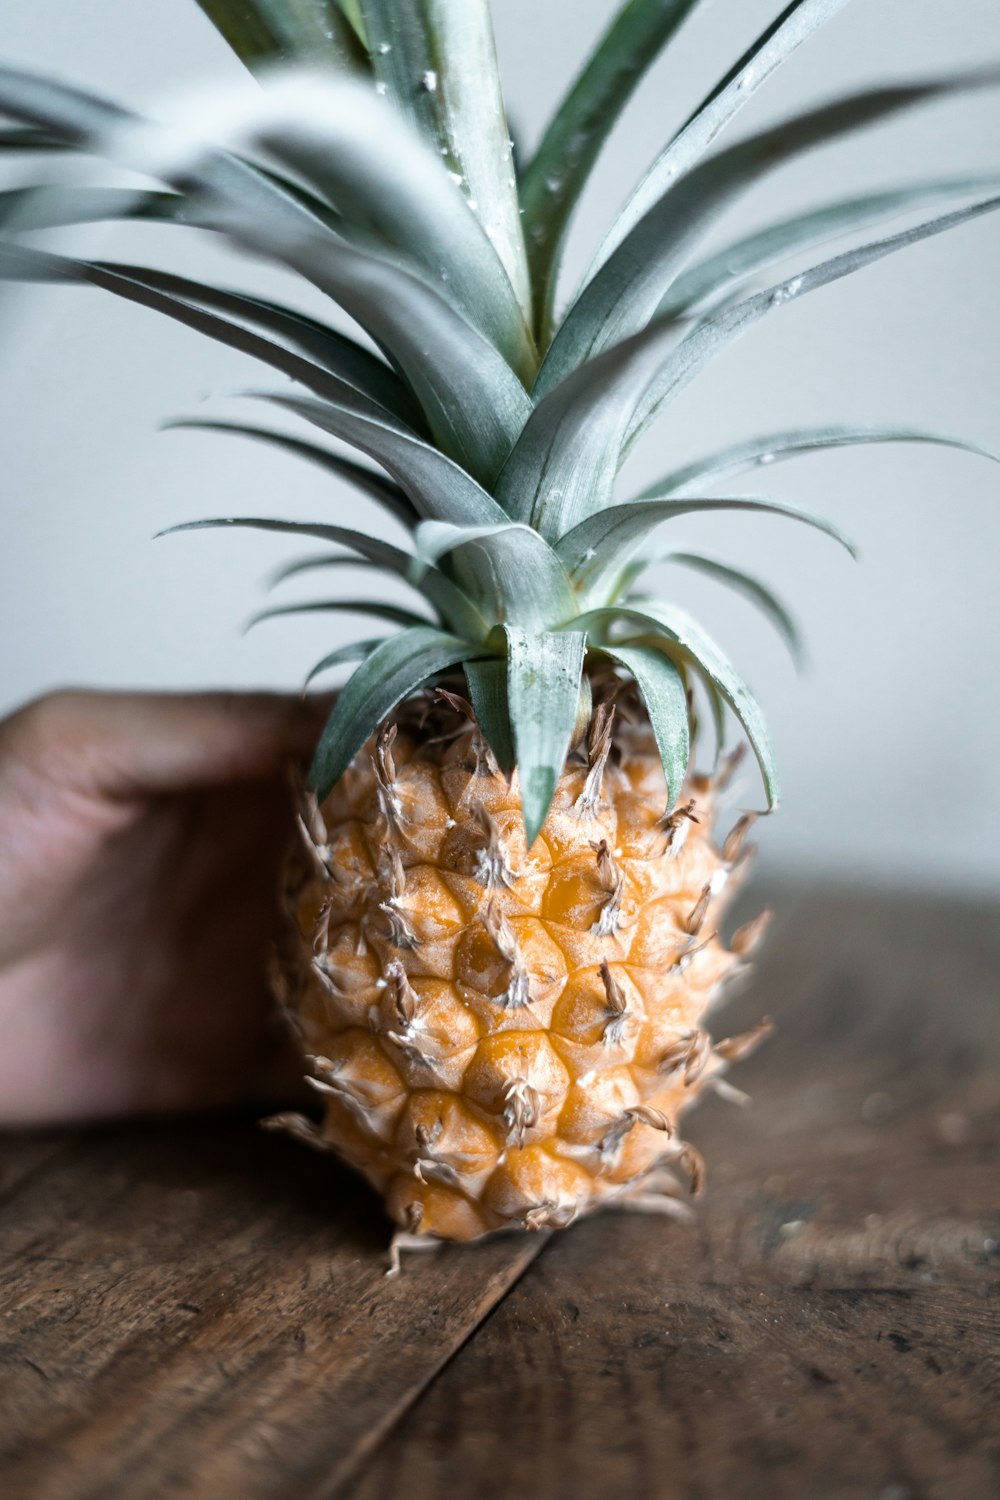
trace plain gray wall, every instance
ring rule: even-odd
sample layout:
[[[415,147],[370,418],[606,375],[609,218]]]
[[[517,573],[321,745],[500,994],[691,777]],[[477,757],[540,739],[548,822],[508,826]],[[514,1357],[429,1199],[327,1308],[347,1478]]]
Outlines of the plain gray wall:
[[[870,878],[1000,889],[1000,711],[995,698],[1000,639],[996,576],[1000,537],[1000,470],[974,457],[895,446],[805,459],[769,472],[767,490],[831,515],[861,543],[861,567],[805,528],[765,518],[677,523],[677,539],[757,571],[780,588],[809,631],[811,670],[798,680],[766,624],[714,584],[663,571],[662,584],[699,613],[755,684],[771,722],[786,785],[782,812],[761,835],[768,866]],[[126,685],[268,684],[296,688],[307,666],[344,635],[341,625],[300,618],[239,636],[269,568],[295,552],[273,538],[229,534],[149,540],[157,528],[198,515],[245,512],[319,519],[358,503],[307,467],[238,440],[156,432],[161,419],[261,382],[249,363],[145,312],[82,289],[1,295],[4,534],[0,555],[0,630],[5,641],[0,710],[62,682]],[[920,422],[1000,448],[1000,219],[986,219],[918,247],[778,313],[726,357],[676,405],[630,466],[637,487],[680,459],[759,430],[827,420]],[[242,71],[189,0],[6,0],[0,50],[150,109],[193,86],[240,78]],[[1000,6],[993,0],[857,0],[804,47],[744,112],[739,131],[859,84],[1000,62]],[[998,95],[987,92],[911,114],[782,172],[749,196],[725,227],[742,227],[845,190],[954,170],[1000,170]],[[661,142],[778,7],[777,0],[704,0],[674,51],[647,79],[604,156],[578,220],[566,287],[584,267],[610,213]],[[510,112],[524,143],[534,141],[545,112],[611,13],[609,0],[498,0],[494,7]],[[88,231],[72,243],[122,258],[144,256],[248,286],[283,287],[280,277],[222,257],[174,230]]]

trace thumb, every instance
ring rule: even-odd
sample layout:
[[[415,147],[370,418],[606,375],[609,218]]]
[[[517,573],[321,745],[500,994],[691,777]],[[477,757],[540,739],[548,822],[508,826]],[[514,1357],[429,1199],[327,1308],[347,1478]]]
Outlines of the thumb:
[[[108,798],[123,798],[273,778],[289,761],[309,758],[333,701],[332,696],[301,698],[262,692],[151,693],[72,691],[56,692],[27,706],[0,728],[8,750],[48,780],[81,792]]]

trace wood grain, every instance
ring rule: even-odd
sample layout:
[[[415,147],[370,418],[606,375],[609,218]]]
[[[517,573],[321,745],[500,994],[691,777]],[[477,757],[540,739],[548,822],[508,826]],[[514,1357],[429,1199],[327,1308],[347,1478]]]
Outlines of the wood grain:
[[[24,1184],[0,1210],[0,1491],[14,1500],[91,1500],[303,1496],[338,1485],[373,1447],[542,1247],[539,1238],[498,1241],[473,1249],[412,1258],[405,1279],[385,1279],[388,1224],[365,1187],[332,1162],[247,1124],[218,1123],[92,1134]]]
[[[31,1176],[42,1169],[56,1155],[69,1147],[72,1140],[71,1132],[62,1130],[49,1132],[34,1132],[0,1138],[0,1204],[9,1198]]]
[[[1000,1493],[1000,1053],[1000,930],[991,913],[949,904],[826,895],[787,907],[755,987],[732,1009],[734,1030],[769,1010],[780,1023],[774,1040],[738,1073],[757,1102],[742,1116],[718,1100],[707,1104],[688,1132],[712,1163],[709,1191],[691,1225],[607,1216],[554,1239],[516,1288],[392,1434],[349,1494],[352,1500],[399,1494],[411,1499],[473,1492],[482,1500],[529,1494],[556,1500],[641,1495],[646,1500],[992,1500]]]

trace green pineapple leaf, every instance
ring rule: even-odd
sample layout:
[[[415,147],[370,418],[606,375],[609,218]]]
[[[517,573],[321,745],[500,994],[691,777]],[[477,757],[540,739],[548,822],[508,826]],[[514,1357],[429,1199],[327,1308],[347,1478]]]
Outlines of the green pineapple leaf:
[[[690,761],[690,719],[686,685],[677,664],[657,645],[644,644],[640,641],[630,645],[602,644],[601,649],[633,677],[643,698],[656,741],[667,785],[667,810],[672,809],[680,794]]]
[[[364,660],[378,647],[391,637],[382,636],[349,642],[324,656],[310,671],[302,687],[307,688],[317,676],[324,672],[344,663]]]
[[[804,664],[804,647],[800,629],[788,610],[772,590],[758,579],[741,569],[722,564],[716,560],[697,553],[669,551],[656,552],[651,556],[642,558],[630,565],[623,587],[628,599],[633,584],[647,568],[658,563],[672,563],[698,571],[742,595],[758,608],[775,628],[787,646],[794,662],[801,669]]]
[[[261,148],[296,179],[303,182],[393,258],[426,279],[501,351],[521,379],[530,383],[536,371],[534,347],[523,312],[496,247],[438,156],[416,137],[401,115],[369,88],[346,83],[337,88],[292,78],[268,92],[262,116],[247,131],[250,147]]]
[[[273,606],[257,611],[248,620],[245,632],[266,621],[280,618],[321,613],[350,613],[373,617],[407,628],[431,626],[442,629],[444,622],[429,619],[427,615],[387,601],[368,598],[347,598],[333,600],[309,601]]]
[[[601,630],[610,634],[612,646],[622,638],[614,632],[616,627],[633,625],[645,635],[653,634],[665,638],[665,648],[670,654],[679,653],[704,675],[728,704],[742,726],[760,767],[769,809],[776,809],[779,798],[779,787],[773,752],[761,709],[746,684],[717,644],[685,611],[649,597],[589,611],[577,623],[581,628]]]
[[[485,658],[478,661],[464,663],[470,698],[479,726],[503,773],[510,777],[516,765],[516,755],[509,710],[506,660]]]
[[[1000,186],[1000,176],[995,173],[924,180],[901,189],[877,191],[837,200],[804,213],[785,217],[734,241],[678,276],[657,309],[656,316],[680,316],[696,307],[734,293],[735,286],[797,252],[915,209],[948,199],[992,192]]]
[[[586,640],[583,630],[568,630],[559,634],[526,630],[510,624],[504,627],[507,643],[507,679],[509,711],[518,768],[527,842],[530,848],[544,823],[572,741],[579,706]]]
[[[119,220],[197,225],[197,218],[187,200],[177,193],[122,188],[97,188],[60,184],[56,190],[39,185],[7,189],[0,193],[0,228],[14,233],[89,223]]]
[[[404,492],[386,476],[361,464],[295,436],[246,423],[217,419],[191,418],[173,420],[164,424],[162,430],[200,430],[248,437],[268,443],[318,465],[337,477],[345,480],[367,495],[408,528],[412,529],[420,521],[419,513]]]
[[[382,348],[389,348],[420,401],[436,439],[448,453],[488,485],[494,479],[531,409],[530,397],[502,355],[431,287],[395,264],[346,244],[278,181],[236,156],[153,124],[98,97],[52,81],[29,70],[0,66],[0,108],[24,122],[57,131],[69,145],[115,155],[134,169],[151,173],[200,203],[199,223],[225,234],[235,245],[288,266],[339,303]]]
[[[612,592],[623,568],[656,527],[679,516],[724,511],[771,514],[797,521],[820,531],[840,544],[853,557],[857,556],[855,547],[842,531],[827,519],[780,500],[757,496],[730,496],[706,499],[691,497],[661,500],[645,497],[609,507],[587,518],[563,537],[555,547],[556,553],[570,574],[581,596],[596,601]]]
[[[335,0],[198,0],[198,4],[238,57],[250,68],[284,63],[327,64],[343,70],[359,70],[366,66],[367,60],[358,38]]]
[[[0,247],[0,279],[52,283],[89,284],[161,313],[221,343],[253,357],[293,379],[315,395],[333,402],[343,398],[357,405],[376,421],[380,416],[408,427],[407,414],[421,418],[408,392],[391,369],[361,347],[336,335],[324,338],[321,326],[271,304],[137,267],[88,262],[3,243]],[[250,321],[277,331],[314,353],[322,349],[323,365],[254,332],[251,328],[206,309],[213,304],[241,314]]]
[[[804,153],[889,118],[903,110],[962,91],[997,85],[1000,74],[978,74],[870,89],[809,110],[759,132],[713,156],[671,186],[653,203],[609,258],[590,279],[567,314],[539,372],[535,394],[545,394],[581,363],[648,325],[695,246],[723,211],[767,174]]]
[[[530,526],[505,524],[485,527],[462,527],[439,521],[422,522],[416,533],[416,553],[421,562],[433,563],[448,552],[458,552],[475,580],[477,598],[491,601],[493,615],[498,622],[508,622],[526,629],[545,629],[565,623],[577,613],[578,603],[566,571],[554,550]]]
[[[488,0],[411,0],[403,7],[394,0],[359,0],[378,83],[453,176],[500,258],[527,324],[531,319],[531,296],[511,148],[498,70]]]
[[[659,320],[574,369],[535,409],[500,476],[495,493],[513,519],[532,523],[550,542],[610,502],[617,466],[660,406],[683,390],[709,362],[771,311],[923,239],[956,227],[1000,207],[1000,197],[994,197],[925,221],[895,235],[846,251],[705,319],[677,342],[677,324],[671,317]]]
[[[58,152],[66,150],[66,143],[56,135],[40,128],[26,127],[0,127],[0,152]]]
[[[869,427],[831,426],[788,430],[759,436],[727,447],[673,471],[646,488],[635,498],[642,500],[681,496],[709,483],[715,483],[755,468],[765,467],[817,452],[868,444],[913,443],[951,448],[1000,462],[1000,454],[966,439],[925,429],[901,426]]]
[[[225,528],[248,528],[295,536],[307,536],[350,548],[393,575],[409,581],[415,560],[413,554],[369,534],[350,528],[322,523],[303,523],[256,517],[226,517],[203,519],[174,525],[157,534],[163,536],[189,531]],[[454,629],[469,631],[472,639],[482,639],[488,628],[477,605],[466,596],[457,584],[436,569],[428,569],[422,580],[421,591]]]
[[[694,167],[720,134],[767,79],[810,36],[846,6],[847,0],[793,0],[751,45],[700,104],[648,169],[616,218],[597,255],[595,265],[601,265],[665,191]]]
[[[636,403],[623,452],[623,458],[656,411],[682,391],[709,364],[768,313],[920,241],[948,231],[1000,208],[1000,196],[995,196],[941,216],[926,220],[908,229],[842,253],[798,273],[704,319],[683,338],[675,350],[667,354],[657,374],[648,383],[640,400]],[[655,323],[628,343],[635,349],[643,365],[644,345],[667,344],[673,327],[669,318],[662,328]]]
[[[422,516],[476,526],[506,524],[509,519],[494,499],[466,471],[439,450],[402,427],[377,418],[357,404],[349,406],[345,399],[337,404],[269,392],[260,398],[294,414],[328,433],[354,445],[386,468],[394,476]]]
[[[545,349],[551,334],[562,244],[572,216],[596,160],[621,111],[646,72],[694,8],[699,0],[628,0],[618,12],[554,114],[531,161],[523,173],[520,196],[533,285],[540,346]]]
[[[356,754],[386,716],[407,696],[439,673],[475,658],[478,650],[472,643],[428,626],[416,626],[387,638],[371,652],[344,685],[321,737],[309,773],[309,783],[322,802]]]
[[[272,589],[289,580],[307,573],[347,567],[377,572],[384,571],[383,566],[369,559],[347,553],[322,553],[294,559],[276,568],[268,575],[266,587]]]

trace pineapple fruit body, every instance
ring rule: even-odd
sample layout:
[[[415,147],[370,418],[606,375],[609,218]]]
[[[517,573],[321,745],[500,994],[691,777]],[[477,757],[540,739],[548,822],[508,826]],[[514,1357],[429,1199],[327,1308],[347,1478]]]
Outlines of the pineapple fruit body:
[[[269,608],[257,617],[346,612],[385,622],[389,633],[335,645],[307,678],[353,663],[316,750],[302,807],[305,863],[288,887],[298,936],[280,977],[325,1114],[278,1119],[306,1140],[335,1148],[383,1191],[403,1234],[468,1239],[508,1226],[557,1225],[612,1199],[671,1206],[674,1166],[698,1183],[698,1159],[678,1135],[682,1109],[709,1086],[733,1093],[719,1073],[762,1032],[713,1044],[704,1029],[708,1011],[761,930],[755,923],[723,946],[718,923],[740,866],[746,819],[714,843],[721,783],[691,775],[695,702],[714,725],[717,756],[732,712],[757,760],[768,812],[779,804],[777,768],[761,706],[725,650],[647,574],[661,562],[696,570],[753,603],[797,653],[798,629],[768,581],[699,553],[674,550],[665,530],[684,515],[763,512],[807,523],[853,550],[837,526],[778,499],[730,492],[733,476],[845,444],[915,441],[986,453],[963,436],[898,425],[783,427],[691,457],[670,449],[667,469],[639,494],[622,494],[619,471],[653,420],[670,422],[675,398],[761,318],[915,243],[1000,209],[995,183],[963,174],[818,205],[714,247],[702,242],[737,197],[804,152],[985,79],[968,75],[865,90],[764,126],[729,146],[719,138],[774,70],[841,8],[844,0],[792,0],[713,87],[636,183],[575,293],[562,276],[566,232],[592,167],[632,90],[684,23],[692,5],[623,0],[526,161],[512,159],[487,0],[390,5],[316,6],[200,0],[208,15],[251,69],[304,59],[318,71],[271,81],[211,141],[14,65],[0,67],[0,149],[86,153],[157,182],[164,193],[59,185],[54,171],[1,207],[0,279],[86,283],[170,317],[292,379],[293,389],[261,395],[302,434],[240,419],[187,424],[241,434],[311,461],[379,509],[359,519],[335,489],[319,520],[223,515],[170,529],[239,526],[336,547],[291,563],[276,582],[307,572],[332,580],[323,599]],[[149,268],[50,255],[17,230],[89,223],[112,215],[183,222],[240,256],[264,257],[358,324],[363,342],[289,304]],[[815,261],[821,243],[913,210],[909,226]],[[335,583],[345,562],[368,569],[364,598],[346,598]],[[440,691],[453,681],[476,707]],[[798,260],[769,285],[773,262]],[[401,582],[417,608],[392,602]]]
[[[559,1227],[610,1201],[660,1194],[665,1209],[681,1187],[671,1165],[696,1189],[701,1175],[699,1158],[678,1134],[680,1114],[754,1036],[714,1046],[704,1028],[707,1011],[744,959],[758,928],[743,929],[728,951],[718,933],[719,918],[744,862],[747,819],[739,821],[720,852],[712,838],[719,786],[693,777],[680,811],[664,819],[664,776],[652,734],[637,705],[629,717],[598,709],[586,740],[569,757],[541,835],[527,848],[516,777],[501,775],[466,704],[451,695],[414,699],[396,722],[369,741],[325,802],[303,807],[305,855],[288,884],[297,940],[283,971],[282,996],[308,1059],[325,1111],[319,1124],[297,1114],[273,1121],[342,1156],[382,1193],[403,1233],[469,1241],[497,1229]]]

